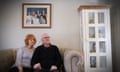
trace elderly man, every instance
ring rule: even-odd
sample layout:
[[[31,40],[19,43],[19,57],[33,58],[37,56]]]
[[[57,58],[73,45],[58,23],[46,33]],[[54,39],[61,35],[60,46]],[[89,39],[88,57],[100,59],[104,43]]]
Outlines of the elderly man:
[[[51,44],[50,41],[50,36],[46,33],[45,32],[42,36],[42,45],[38,46],[35,51],[32,58],[31,63],[31,64],[33,68],[34,72],[59,72],[60,66],[62,64],[62,60],[58,49],[57,46]]]

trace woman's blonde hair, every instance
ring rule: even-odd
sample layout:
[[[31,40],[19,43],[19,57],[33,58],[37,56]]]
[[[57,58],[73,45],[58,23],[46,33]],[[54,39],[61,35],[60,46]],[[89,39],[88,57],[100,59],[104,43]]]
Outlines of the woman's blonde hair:
[[[25,45],[28,45],[28,41],[32,39],[35,41],[36,44],[36,39],[34,35],[32,34],[27,34],[24,42],[25,42]]]

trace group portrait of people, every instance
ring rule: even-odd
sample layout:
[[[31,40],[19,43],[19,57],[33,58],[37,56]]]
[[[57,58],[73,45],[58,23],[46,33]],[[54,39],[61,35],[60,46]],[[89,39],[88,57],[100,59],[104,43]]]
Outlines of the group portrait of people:
[[[47,24],[47,8],[27,8],[27,13],[25,18],[26,20],[26,24]]]

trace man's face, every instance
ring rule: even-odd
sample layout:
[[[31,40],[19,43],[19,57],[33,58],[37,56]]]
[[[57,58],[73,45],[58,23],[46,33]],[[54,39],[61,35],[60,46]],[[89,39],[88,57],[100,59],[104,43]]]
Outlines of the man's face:
[[[46,36],[42,38],[43,45],[44,44],[50,44],[50,37],[48,36]]]

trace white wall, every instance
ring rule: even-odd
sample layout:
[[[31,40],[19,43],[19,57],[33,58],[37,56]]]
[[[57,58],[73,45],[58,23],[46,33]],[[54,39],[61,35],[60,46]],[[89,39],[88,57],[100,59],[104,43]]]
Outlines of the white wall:
[[[80,44],[79,25],[79,13],[77,9],[80,5],[85,4],[100,4],[99,0],[15,0],[11,1],[7,0],[9,1],[0,2],[1,7],[0,18],[0,28],[2,32],[0,34],[0,39],[1,48],[18,48],[24,46],[24,39],[25,35],[31,33],[35,35],[37,37],[37,41],[38,41],[36,45],[37,47],[40,43],[40,38],[41,34],[45,32],[50,34],[52,38],[52,43],[57,45],[60,48],[69,48],[80,49]],[[52,3],[52,28],[50,29],[22,29],[22,3],[25,3],[23,2],[32,3]],[[103,1],[102,3],[104,3]]]

